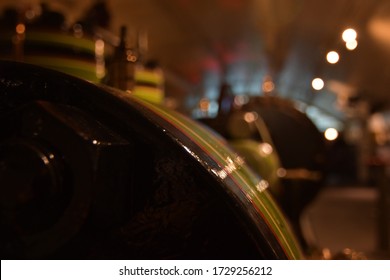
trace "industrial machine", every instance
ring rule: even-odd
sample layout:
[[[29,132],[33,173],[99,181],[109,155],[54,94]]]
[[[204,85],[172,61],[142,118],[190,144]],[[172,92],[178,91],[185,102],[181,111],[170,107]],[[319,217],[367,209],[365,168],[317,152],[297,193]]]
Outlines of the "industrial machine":
[[[218,115],[213,118],[201,118],[200,121],[217,131],[226,138],[229,144],[240,154],[256,173],[271,182],[271,192],[279,203],[292,224],[299,237],[301,244],[307,251],[316,244],[308,244],[302,232],[301,217],[304,210],[314,199],[323,187],[326,175],[325,164],[326,160],[325,143],[323,137],[311,120],[296,108],[291,101],[277,96],[268,95],[247,97],[238,96],[234,97],[222,93],[219,104],[220,109]]]
[[[131,96],[126,92],[102,85],[97,85],[70,75],[24,63],[1,61],[0,66],[0,159],[1,229],[0,248],[2,258],[42,259],[240,259],[298,259],[304,257],[287,221],[269,193],[270,184],[249,170],[241,157],[228,148],[224,140],[199,124],[175,112]]]

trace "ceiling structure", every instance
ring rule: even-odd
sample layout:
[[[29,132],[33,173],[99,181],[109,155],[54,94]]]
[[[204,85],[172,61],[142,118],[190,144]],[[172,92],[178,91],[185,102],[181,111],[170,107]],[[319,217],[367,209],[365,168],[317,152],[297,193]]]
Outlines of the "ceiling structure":
[[[364,113],[388,109],[390,104],[390,0],[384,0],[176,0],[106,0],[106,4],[111,16],[109,29],[115,34],[119,34],[120,25],[126,25],[133,34],[137,30],[148,30],[148,57],[157,59],[165,71],[167,82],[167,96],[176,101],[183,112],[194,113],[201,98],[208,98],[213,105],[217,100],[221,83],[228,82],[236,95],[258,95],[263,94],[264,81],[271,81],[274,87],[273,94],[299,101],[312,117],[323,120],[343,121],[348,114]],[[52,8],[64,12],[70,25],[82,16],[95,1],[59,0],[49,2]],[[352,51],[346,49],[340,34],[347,28],[354,28],[357,32],[358,47]],[[326,61],[326,54],[332,50],[337,51],[341,57],[337,64],[331,64]],[[316,76],[325,80],[325,87],[320,91],[313,90],[311,82]],[[3,4],[34,5],[40,1],[19,0],[21,1],[3,1]]]

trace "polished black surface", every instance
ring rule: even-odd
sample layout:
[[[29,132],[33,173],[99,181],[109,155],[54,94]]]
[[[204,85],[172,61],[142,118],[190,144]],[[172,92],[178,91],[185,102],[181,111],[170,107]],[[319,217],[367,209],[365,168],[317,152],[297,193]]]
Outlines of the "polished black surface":
[[[0,62],[0,117],[2,128],[0,135],[0,144],[1,219],[2,227],[0,243],[2,258],[126,259],[196,259],[287,258],[266,223],[251,216],[251,205],[244,205],[228,192],[224,182],[215,178],[185,150],[182,145],[193,146],[187,138],[173,139],[166,129],[172,132],[173,126],[161,127],[163,120],[158,124],[150,120],[158,118],[140,105],[120,98],[109,90],[67,75],[35,66],[12,62]]]

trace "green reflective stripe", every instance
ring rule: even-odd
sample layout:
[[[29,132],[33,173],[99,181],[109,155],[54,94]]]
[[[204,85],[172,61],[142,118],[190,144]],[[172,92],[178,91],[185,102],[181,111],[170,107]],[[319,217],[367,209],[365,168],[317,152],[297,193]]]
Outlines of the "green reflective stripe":
[[[162,73],[154,71],[150,71],[141,69],[137,69],[135,72],[135,80],[138,82],[146,82],[151,84],[160,85],[163,83],[163,77]]]
[[[300,254],[297,246],[294,246],[295,242],[287,224],[278,208],[269,194],[268,191],[259,191],[257,187],[259,183],[258,177],[256,176],[246,168],[240,168],[231,173],[231,175],[245,194],[247,194],[247,198],[251,201],[262,216],[276,235],[284,248],[287,255],[291,258],[299,258]],[[219,163],[226,161],[226,157],[222,156],[220,150],[215,149],[216,145],[211,145],[215,140],[211,138],[205,139],[204,135],[209,135],[202,131],[200,126],[196,126],[195,134],[193,131],[193,124],[189,123],[183,125],[186,121],[186,119],[179,118],[181,119],[174,122],[180,124],[186,129],[187,133],[189,130],[192,139],[198,139],[197,143],[201,142],[200,146],[213,155],[217,155]],[[229,151],[228,155],[232,158],[234,157],[233,153]],[[227,149],[222,151],[224,153],[226,153]],[[200,135],[204,137],[199,137]]]
[[[229,145],[241,154],[246,162],[254,171],[262,177],[266,179],[270,183],[271,189],[273,194],[280,194],[280,179],[277,175],[277,172],[280,167],[279,159],[274,149],[270,154],[267,154],[259,152],[262,144],[254,140],[248,139],[235,139],[229,141]]]
[[[145,100],[147,100],[154,103],[162,104],[164,100],[164,95],[163,91],[159,88],[156,88],[145,86],[136,85],[132,91],[131,91],[133,96],[136,96]]]
[[[247,168],[241,165],[233,166],[227,165],[227,161],[239,161],[238,156],[221,144],[219,138],[214,138],[210,132],[197,124],[193,121],[175,112],[168,111],[161,107],[137,99],[136,100],[169,122],[182,129],[182,132],[188,136],[205,151],[219,164],[222,169],[218,170],[214,170],[217,176],[219,171],[221,176],[226,168],[231,171],[228,175],[237,185],[256,209],[259,215],[263,217],[283,248],[287,256],[291,259],[301,259],[302,255],[297,242],[291,232],[290,228],[270,194],[259,186],[261,182],[257,176]]]
[[[63,47],[68,47],[71,49],[77,48],[75,49],[83,50],[94,55],[95,53],[95,44],[94,40],[85,38],[77,38],[69,34],[60,34],[53,32],[37,32],[33,31],[29,32],[27,29],[26,36],[26,40],[33,42],[39,42],[44,44],[48,44],[55,45]]]
[[[59,57],[41,56],[25,56],[24,61],[28,63],[34,64],[45,67],[72,75],[81,78],[94,82],[100,82],[96,74],[96,65],[94,62],[84,61],[77,59],[63,58]]]

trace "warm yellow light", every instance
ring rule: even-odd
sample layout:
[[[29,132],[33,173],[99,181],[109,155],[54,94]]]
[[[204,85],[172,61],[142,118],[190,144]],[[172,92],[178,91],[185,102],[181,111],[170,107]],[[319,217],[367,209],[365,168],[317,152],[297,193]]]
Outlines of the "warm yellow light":
[[[355,40],[350,41],[346,42],[346,48],[349,50],[353,50],[357,48],[358,44],[359,43]]]
[[[316,78],[314,79],[313,79],[312,83],[312,87],[316,90],[321,90],[324,86],[324,81],[320,78]]]
[[[357,32],[354,29],[350,28],[345,30],[344,31],[342,34],[342,39],[347,43],[351,41],[356,41],[357,36]]]
[[[335,128],[329,128],[325,130],[324,135],[327,140],[332,141],[333,141],[338,138],[339,133],[338,132]]]
[[[339,60],[339,55],[338,53],[334,51],[330,51],[329,53],[328,51],[327,58],[326,56],[328,62],[332,64],[334,64],[338,62]]]

